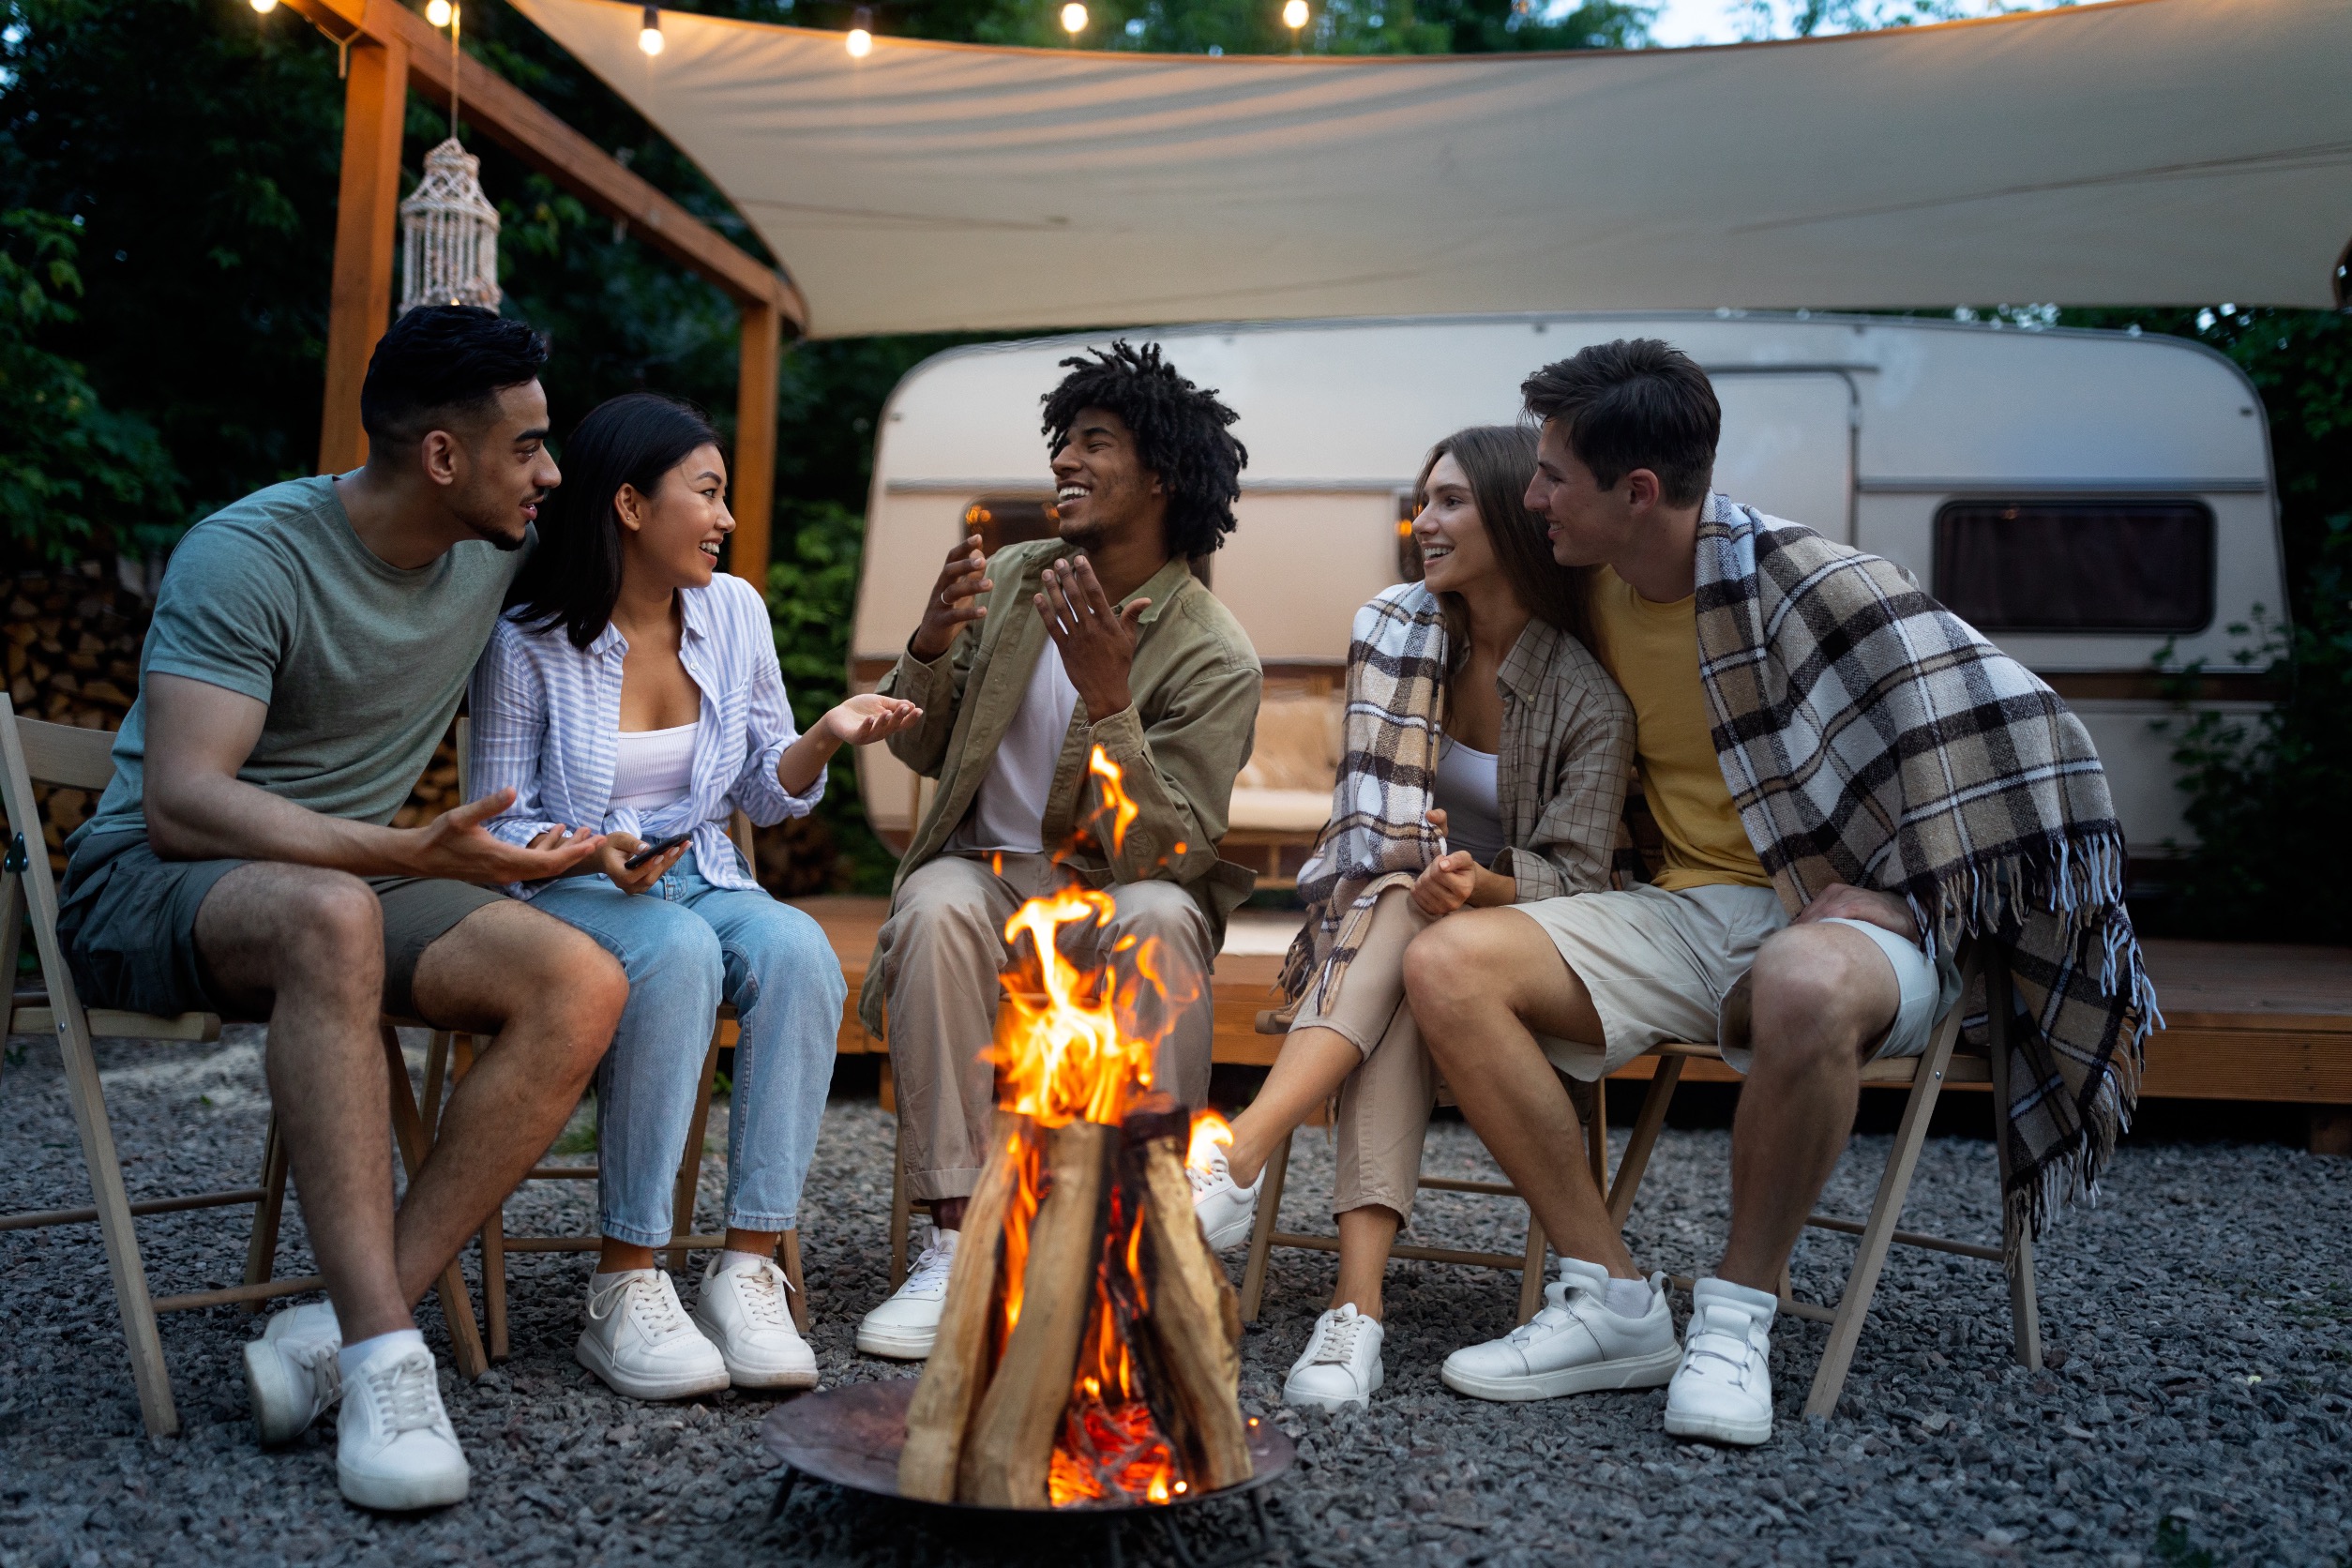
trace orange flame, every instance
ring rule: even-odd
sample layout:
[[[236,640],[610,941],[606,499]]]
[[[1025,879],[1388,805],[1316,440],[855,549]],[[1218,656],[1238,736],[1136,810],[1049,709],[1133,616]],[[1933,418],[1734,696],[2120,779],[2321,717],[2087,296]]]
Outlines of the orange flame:
[[[1131,1038],[1119,1024],[1117,1004],[1105,973],[1082,972],[1064,956],[1057,942],[1063,927],[1087,922],[1105,926],[1115,909],[1108,895],[1093,889],[1072,888],[1023,904],[1003,928],[1018,957],[990,1059],[1002,1070],[1001,1104],[1049,1129],[1078,1120],[1116,1125],[1136,1091],[1150,1088],[1156,1040]],[[1153,942],[1143,942],[1131,954],[1136,975],[1123,998],[1130,1007],[1145,983],[1157,988]],[[1018,945],[1024,933],[1031,941],[1026,954]]]
[[[1194,1116],[1191,1124],[1191,1134],[1186,1157],[1187,1167],[1207,1170],[1217,1148],[1229,1149],[1234,1139],[1229,1124],[1214,1111],[1204,1109]]]
[[[1100,790],[1104,805],[1113,812],[1112,849],[1114,853],[1123,852],[1124,837],[1129,827],[1139,814],[1139,808],[1123,790],[1123,774],[1120,766],[1109,760],[1103,747],[1097,744],[1091,749],[1089,772],[1101,781]]]

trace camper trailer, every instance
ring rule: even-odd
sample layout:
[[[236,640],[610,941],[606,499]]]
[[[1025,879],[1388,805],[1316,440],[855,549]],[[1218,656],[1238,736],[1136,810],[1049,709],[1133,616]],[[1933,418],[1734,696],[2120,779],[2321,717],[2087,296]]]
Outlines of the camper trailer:
[[[1037,418],[1060,360],[1118,336],[1158,340],[1183,373],[1223,393],[1249,451],[1235,535],[1199,568],[1257,644],[1268,679],[1256,758],[1237,786],[1228,853],[1277,881],[1293,871],[1328,809],[1350,616],[1373,593],[1416,573],[1409,532],[1412,480],[1431,442],[1461,425],[1517,419],[1522,377],[1594,341],[1659,336],[1690,352],[1711,375],[1725,413],[1715,487],[1759,508],[1891,559],[2068,699],[2101,749],[2135,860],[2157,858],[2186,835],[2166,738],[2155,726],[2169,710],[2154,662],[2161,651],[2215,669],[2194,694],[2199,706],[2253,712],[2262,702],[2258,678],[2234,672],[2232,623],[2284,602],[2272,472],[2258,394],[2226,358],[2180,339],[1899,318],[1715,313],[1420,319],[1146,329],[957,348],[918,365],[895,390],[880,424],[852,647],[852,689],[871,690],[905,643],[949,544],[976,531],[989,549],[1052,531],[1051,486]],[[860,752],[860,779],[872,824],[895,847],[906,843],[929,787],[878,746]]]

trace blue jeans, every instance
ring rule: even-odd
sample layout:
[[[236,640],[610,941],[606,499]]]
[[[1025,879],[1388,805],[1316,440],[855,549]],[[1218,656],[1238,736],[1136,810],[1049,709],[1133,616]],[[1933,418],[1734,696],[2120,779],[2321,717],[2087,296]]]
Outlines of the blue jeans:
[[[841,967],[814,919],[760,891],[720,890],[703,880],[687,856],[642,895],[626,895],[601,875],[566,879],[536,895],[533,905],[591,935],[623,965],[631,988],[627,1003],[597,1078],[601,1228],[606,1237],[656,1248],[671,1240],[674,1188],[717,1006],[723,999],[737,1009],[739,1028],[729,1123],[728,1226],[759,1233],[794,1229],[802,1184],[819,1136],[847,988]]]

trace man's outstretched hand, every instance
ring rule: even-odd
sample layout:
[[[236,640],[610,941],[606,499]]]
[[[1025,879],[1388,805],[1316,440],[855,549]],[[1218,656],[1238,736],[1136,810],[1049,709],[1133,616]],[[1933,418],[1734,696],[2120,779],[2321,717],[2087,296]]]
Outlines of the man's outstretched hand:
[[[1060,651],[1067,675],[1085,705],[1089,722],[1098,722],[1126,709],[1132,701],[1128,682],[1137,642],[1136,625],[1152,601],[1140,597],[1130,600],[1123,610],[1113,606],[1083,553],[1048,565],[1043,576],[1043,590],[1033,602]]]
[[[491,835],[482,824],[512,805],[516,792],[510,788],[453,808],[420,827],[402,830],[402,863],[409,875],[490,885],[517,882],[534,882],[564,875],[597,852],[607,841],[603,834],[585,834],[547,849],[516,846]]]

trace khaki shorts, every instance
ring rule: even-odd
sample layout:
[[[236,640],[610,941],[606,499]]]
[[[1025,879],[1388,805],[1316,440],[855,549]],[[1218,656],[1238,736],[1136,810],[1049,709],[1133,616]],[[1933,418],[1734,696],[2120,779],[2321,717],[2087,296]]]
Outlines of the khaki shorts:
[[[1750,969],[1761,942],[1789,923],[1776,894],[1768,888],[1716,884],[1671,893],[1645,883],[1627,890],[1577,895],[1510,906],[1540,926],[1589,992],[1604,1027],[1605,1048],[1544,1037],[1545,1054],[1562,1070],[1587,1082],[1615,1071],[1663,1042],[1716,1043],[1734,1070],[1746,1072],[1752,1056],[1746,1038],[1729,1038],[1721,1019],[1724,999]],[[1873,939],[1894,972],[1902,999],[1896,1018],[1875,1056],[1913,1057],[1926,1049],[1934,1026],[1959,998],[1960,976],[1948,953],[1931,962],[1919,945],[1864,921],[1837,920]]]

